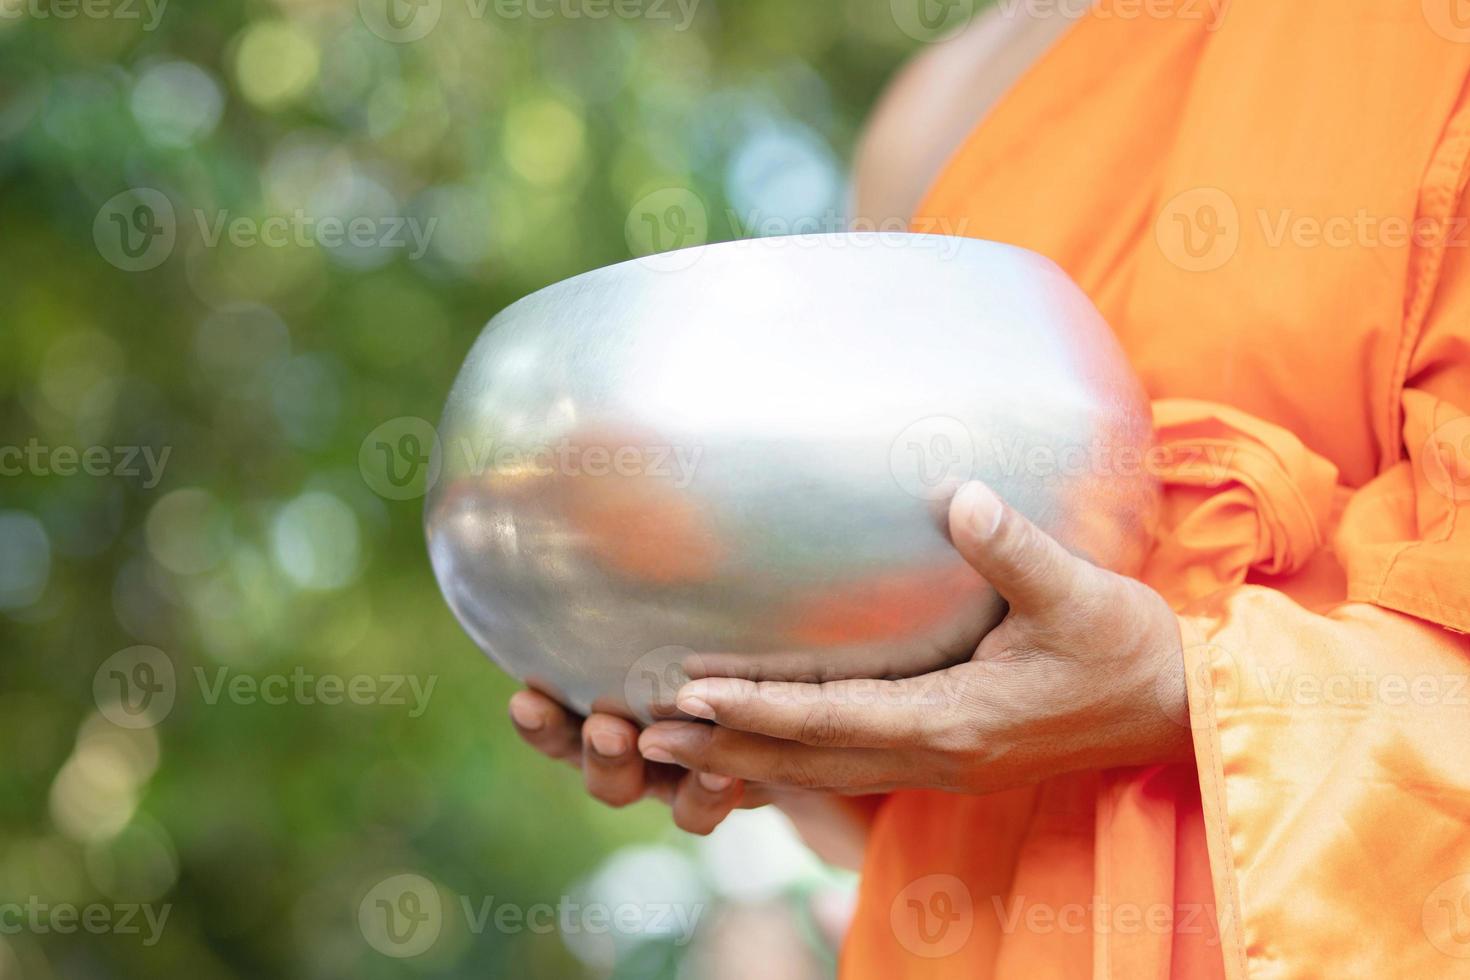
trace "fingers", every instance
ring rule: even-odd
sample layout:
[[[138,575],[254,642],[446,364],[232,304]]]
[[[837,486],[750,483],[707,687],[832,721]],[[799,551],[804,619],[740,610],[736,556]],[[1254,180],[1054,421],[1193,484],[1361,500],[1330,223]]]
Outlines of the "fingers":
[[[970,482],[961,487],[951,503],[949,518],[951,538],[957,550],[988,581],[1013,608],[1032,613],[1066,601],[1074,592],[1090,565],[1071,554],[1022,515],[1003,503],[995,493],[982,483]]]
[[[876,749],[815,747],[700,723],[660,722],[643,731],[638,746],[645,759],[661,763],[674,763],[699,772],[716,772],[745,780],[811,788],[843,787],[849,789],[890,785],[919,762],[916,755]]]
[[[735,678],[709,678],[690,681],[678,691],[677,706],[688,715],[716,722],[722,727],[820,747],[889,747],[922,746],[942,732],[950,713],[945,685],[957,682],[959,674],[942,671],[907,680],[847,680],[816,684],[774,681],[757,682]]]
[[[581,750],[584,779],[588,794],[613,807],[626,806],[642,798],[645,791],[645,762],[635,750],[638,731],[630,721],[611,715],[593,713],[582,726]]]
[[[680,781],[672,805],[672,815],[676,825],[687,832],[699,835],[708,835],[742,802],[743,781],[712,773],[688,772]]]
[[[650,795],[670,805],[676,825],[688,832],[703,835],[712,832],[735,807],[764,805],[769,800],[760,789],[746,794],[743,781],[710,773],[695,773],[682,766],[651,763],[636,751],[639,734],[635,724],[614,715],[595,713],[583,721],[554,700],[534,690],[521,690],[511,697],[509,708],[512,722],[521,738],[542,754],[580,766],[589,795],[611,806],[623,807]]]
[[[534,690],[523,690],[515,693],[508,704],[512,722],[521,738],[538,751],[547,756],[577,764],[581,756],[580,719],[570,713],[554,700]]]
[[[689,833],[705,835],[712,831],[741,803],[743,787],[742,781],[711,773],[693,773],[678,767],[649,763],[636,750],[638,731],[630,721],[611,715],[593,713],[582,727],[582,765],[586,787],[591,796],[612,807],[623,807],[638,801],[646,795],[658,797],[670,805],[675,824]]]

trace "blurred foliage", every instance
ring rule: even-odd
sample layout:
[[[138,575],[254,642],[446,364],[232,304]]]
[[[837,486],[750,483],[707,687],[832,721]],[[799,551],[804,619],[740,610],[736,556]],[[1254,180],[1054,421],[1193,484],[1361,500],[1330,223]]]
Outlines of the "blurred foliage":
[[[503,305],[551,281],[629,256],[629,209],[651,190],[686,186],[709,207],[711,240],[750,233],[727,213],[840,215],[845,165],[858,125],[884,80],[917,43],[896,27],[887,1],[698,0],[635,5],[667,16],[591,18],[599,0],[507,5],[500,0],[423,0],[440,18],[422,39],[384,39],[381,1],[0,0],[0,337],[0,447],[13,447],[0,494],[0,905],[0,977],[531,977],[705,975],[670,943],[580,944],[554,930],[465,929],[456,896],[553,905],[611,867],[657,870],[672,859],[720,899],[719,849],[698,851],[653,803],[614,813],[586,800],[572,771],[544,763],[518,744],[502,718],[511,684],[463,636],[439,595],[423,551],[419,500],[384,499],[359,468],[359,446],[377,425],[402,416],[436,419],[454,372],[483,323]],[[425,875],[445,896],[444,933],[424,955],[399,960],[374,950],[359,927],[358,906],[376,882],[399,872]],[[435,685],[421,715],[408,706],[206,696],[222,669],[227,677],[396,675]],[[410,247],[212,237],[222,220],[292,217],[415,221],[431,233],[421,256]],[[156,724],[121,728],[105,703],[109,658],[140,644],[163,650],[174,670],[174,705]],[[175,241],[160,262],[137,272],[105,242],[138,213],[114,197],[137,187],[159,191],[172,206]],[[10,927],[37,906],[141,903],[170,909],[160,938],[49,925]],[[94,474],[68,470],[58,447],[102,447]],[[163,464],[152,480],[141,449]]]

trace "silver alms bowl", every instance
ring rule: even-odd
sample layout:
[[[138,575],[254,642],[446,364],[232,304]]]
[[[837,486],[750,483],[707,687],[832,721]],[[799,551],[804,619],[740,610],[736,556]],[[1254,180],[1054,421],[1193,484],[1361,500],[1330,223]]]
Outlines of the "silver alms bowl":
[[[947,502],[962,481],[980,479],[1079,555],[1124,573],[1137,569],[1149,539],[1158,491],[1144,464],[1152,433],[1147,402],[1109,328],[1086,297],[1052,262],[1022,249],[980,240],[872,233],[761,239],[712,245],[599,269],[543,289],[499,313],[476,342],[450,394],[439,432],[440,474],[426,505],[430,557],[446,599],[470,636],[506,670],[584,712],[595,706],[646,720],[665,713],[686,671],[807,679],[918,674],[966,658],[1005,611],[999,597],[956,553],[947,539]]]

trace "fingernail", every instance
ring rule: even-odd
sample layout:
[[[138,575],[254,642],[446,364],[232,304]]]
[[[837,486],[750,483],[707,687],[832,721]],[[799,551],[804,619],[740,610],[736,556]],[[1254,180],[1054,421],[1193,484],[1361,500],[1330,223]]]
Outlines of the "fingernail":
[[[627,740],[622,736],[612,732],[604,731],[598,731],[590,735],[589,739],[595,752],[604,758],[613,759],[623,756],[628,750]]]
[[[730,787],[733,782],[733,778],[728,776],[706,772],[698,774],[698,781],[704,789],[712,793],[722,792]]]
[[[544,714],[531,705],[512,699],[510,703],[510,713],[515,723],[524,730],[535,732],[543,728],[545,724]]]
[[[655,744],[652,744],[641,747],[640,752],[645,759],[656,763],[675,764],[676,760],[670,752],[662,746]]]
[[[1002,514],[1002,503],[996,494],[985,484],[977,481],[973,481],[962,486],[956,495],[954,504],[968,510],[968,519],[972,530],[979,538],[988,538],[994,534],[1000,522]]]
[[[693,694],[682,694],[677,697],[676,703],[678,708],[685,713],[691,716],[711,721],[715,719],[714,709],[703,699]]]

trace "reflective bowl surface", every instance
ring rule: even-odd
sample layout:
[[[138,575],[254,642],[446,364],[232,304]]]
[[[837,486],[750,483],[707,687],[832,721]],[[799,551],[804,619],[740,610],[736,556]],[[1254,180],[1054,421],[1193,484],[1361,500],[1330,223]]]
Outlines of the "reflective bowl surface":
[[[1153,434],[1146,399],[1112,334],[1088,299],[1052,262],[1023,249],[974,239],[869,233],[747,240],[706,246],[602,268],[540,290],[505,309],[486,326],[453,385],[438,433],[439,475],[425,506],[431,562],[450,606],[471,637],[503,668],[584,713],[595,706],[644,720],[668,715],[673,693],[688,674],[716,672],[792,680],[916,675],[966,658],[1005,611],[1001,599],[953,550],[945,531],[947,502],[961,482],[980,478],[1077,554],[1126,574],[1137,569],[1150,534],[1158,494],[1144,461]]]

